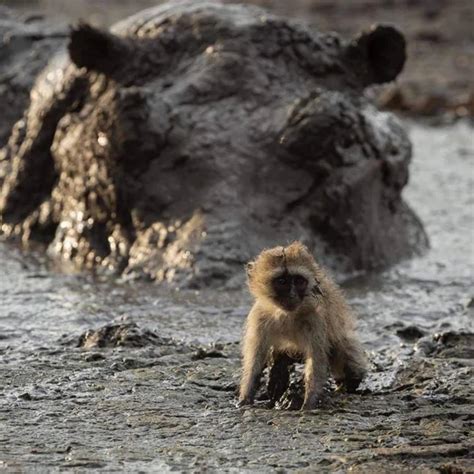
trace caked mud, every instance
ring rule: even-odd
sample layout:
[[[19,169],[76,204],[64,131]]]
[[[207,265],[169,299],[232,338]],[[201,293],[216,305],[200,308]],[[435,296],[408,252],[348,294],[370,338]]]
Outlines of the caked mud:
[[[245,291],[174,291],[139,282],[94,280],[89,276],[63,275],[4,243],[0,248],[1,273],[0,344],[0,466],[8,470],[76,470],[99,469],[149,472],[179,470],[243,470],[263,472],[275,470],[378,472],[423,469],[427,472],[472,472],[472,386],[473,346],[472,241],[472,127],[461,122],[449,127],[433,128],[408,123],[415,155],[411,182],[404,196],[420,215],[430,237],[431,249],[426,255],[401,264],[384,273],[356,276],[344,282],[348,298],[358,315],[360,335],[370,355],[371,366],[368,378],[355,395],[333,392],[330,386],[324,405],[309,413],[268,407],[263,395],[254,408],[238,410],[235,406],[240,366],[239,347],[241,328],[251,301]],[[287,401],[291,405],[298,395],[297,371]]]

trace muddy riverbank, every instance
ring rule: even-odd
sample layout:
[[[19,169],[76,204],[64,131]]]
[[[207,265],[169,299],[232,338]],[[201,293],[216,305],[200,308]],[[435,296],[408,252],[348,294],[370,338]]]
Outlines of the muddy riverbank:
[[[298,470],[330,470],[366,472],[423,468],[428,472],[472,472],[472,426],[473,306],[472,281],[473,183],[472,162],[474,155],[472,128],[464,122],[436,129],[412,122],[407,124],[414,147],[411,181],[404,196],[419,214],[430,237],[431,249],[425,256],[405,262],[384,273],[356,276],[344,282],[350,301],[359,315],[359,329],[371,359],[371,374],[357,395],[330,394],[324,407],[311,413],[267,410],[263,401],[254,409],[235,409],[235,393],[239,372],[239,343],[241,326],[251,301],[245,292],[168,291],[150,284],[122,281],[95,281],[91,277],[60,274],[31,255],[23,255],[9,245],[1,244],[0,315],[0,467],[9,470],[43,471],[95,469],[162,472],[178,469],[243,471]]]

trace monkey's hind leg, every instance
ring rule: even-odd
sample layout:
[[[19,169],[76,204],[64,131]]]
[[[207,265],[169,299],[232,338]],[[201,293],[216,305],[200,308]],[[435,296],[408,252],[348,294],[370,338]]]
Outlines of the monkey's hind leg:
[[[338,386],[342,385],[350,393],[354,393],[360,384],[367,372],[367,359],[363,348],[360,342],[354,338],[344,340],[343,344],[331,351],[330,359],[331,371]]]
[[[274,406],[281,398],[288,388],[290,376],[290,367],[296,360],[282,352],[276,352],[274,351],[272,355],[273,360],[269,375],[267,386],[267,391],[270,401],[270,406]]]

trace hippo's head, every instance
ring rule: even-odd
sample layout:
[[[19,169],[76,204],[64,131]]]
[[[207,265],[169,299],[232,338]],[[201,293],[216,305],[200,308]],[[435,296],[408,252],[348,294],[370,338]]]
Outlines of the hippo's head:
[[[227,280],[239,265],[266,246],[299,238],[328,257],[337,255],[346,268],[367,268],[395,261],[413,250],[413,237],[423,231],[399,195],[407,181],[410,144],[394,117],[376,110],[363,95],[364,87],[393,80],[404,66],[406,44],[401,34],[392,26],[378,26],[347,43],[334,34],[323,34],[275,17],[256,7],[190,1],[167,4],[141,13],[122,22],[108,32],[82,24],[72,31],[68,51],[73,64],[65,68],[65,77],[45,107],[60,109],[49,146],[57,177],[40,206],[55,224],[49,249],[78,263],[141,270],[155,278],[172,280],[183,274],[188,281]],[[39,209],[28,209],[29,219]],[[38,227],[38,216],[31,221]]]

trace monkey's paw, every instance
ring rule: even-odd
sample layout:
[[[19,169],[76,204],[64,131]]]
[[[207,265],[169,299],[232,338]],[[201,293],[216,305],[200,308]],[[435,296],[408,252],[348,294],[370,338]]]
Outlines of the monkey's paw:
[[[253,400],[248,398],[242,398],[237,402],[236,407],[239,408],[246,406],[250,406],[253,405]]]
[[[310,400],[306,400],[301,407],[301,411],[305,411],[312,410],[319,408],[322,404],[322,400],[319,398],[315,398],[317,399]]]

